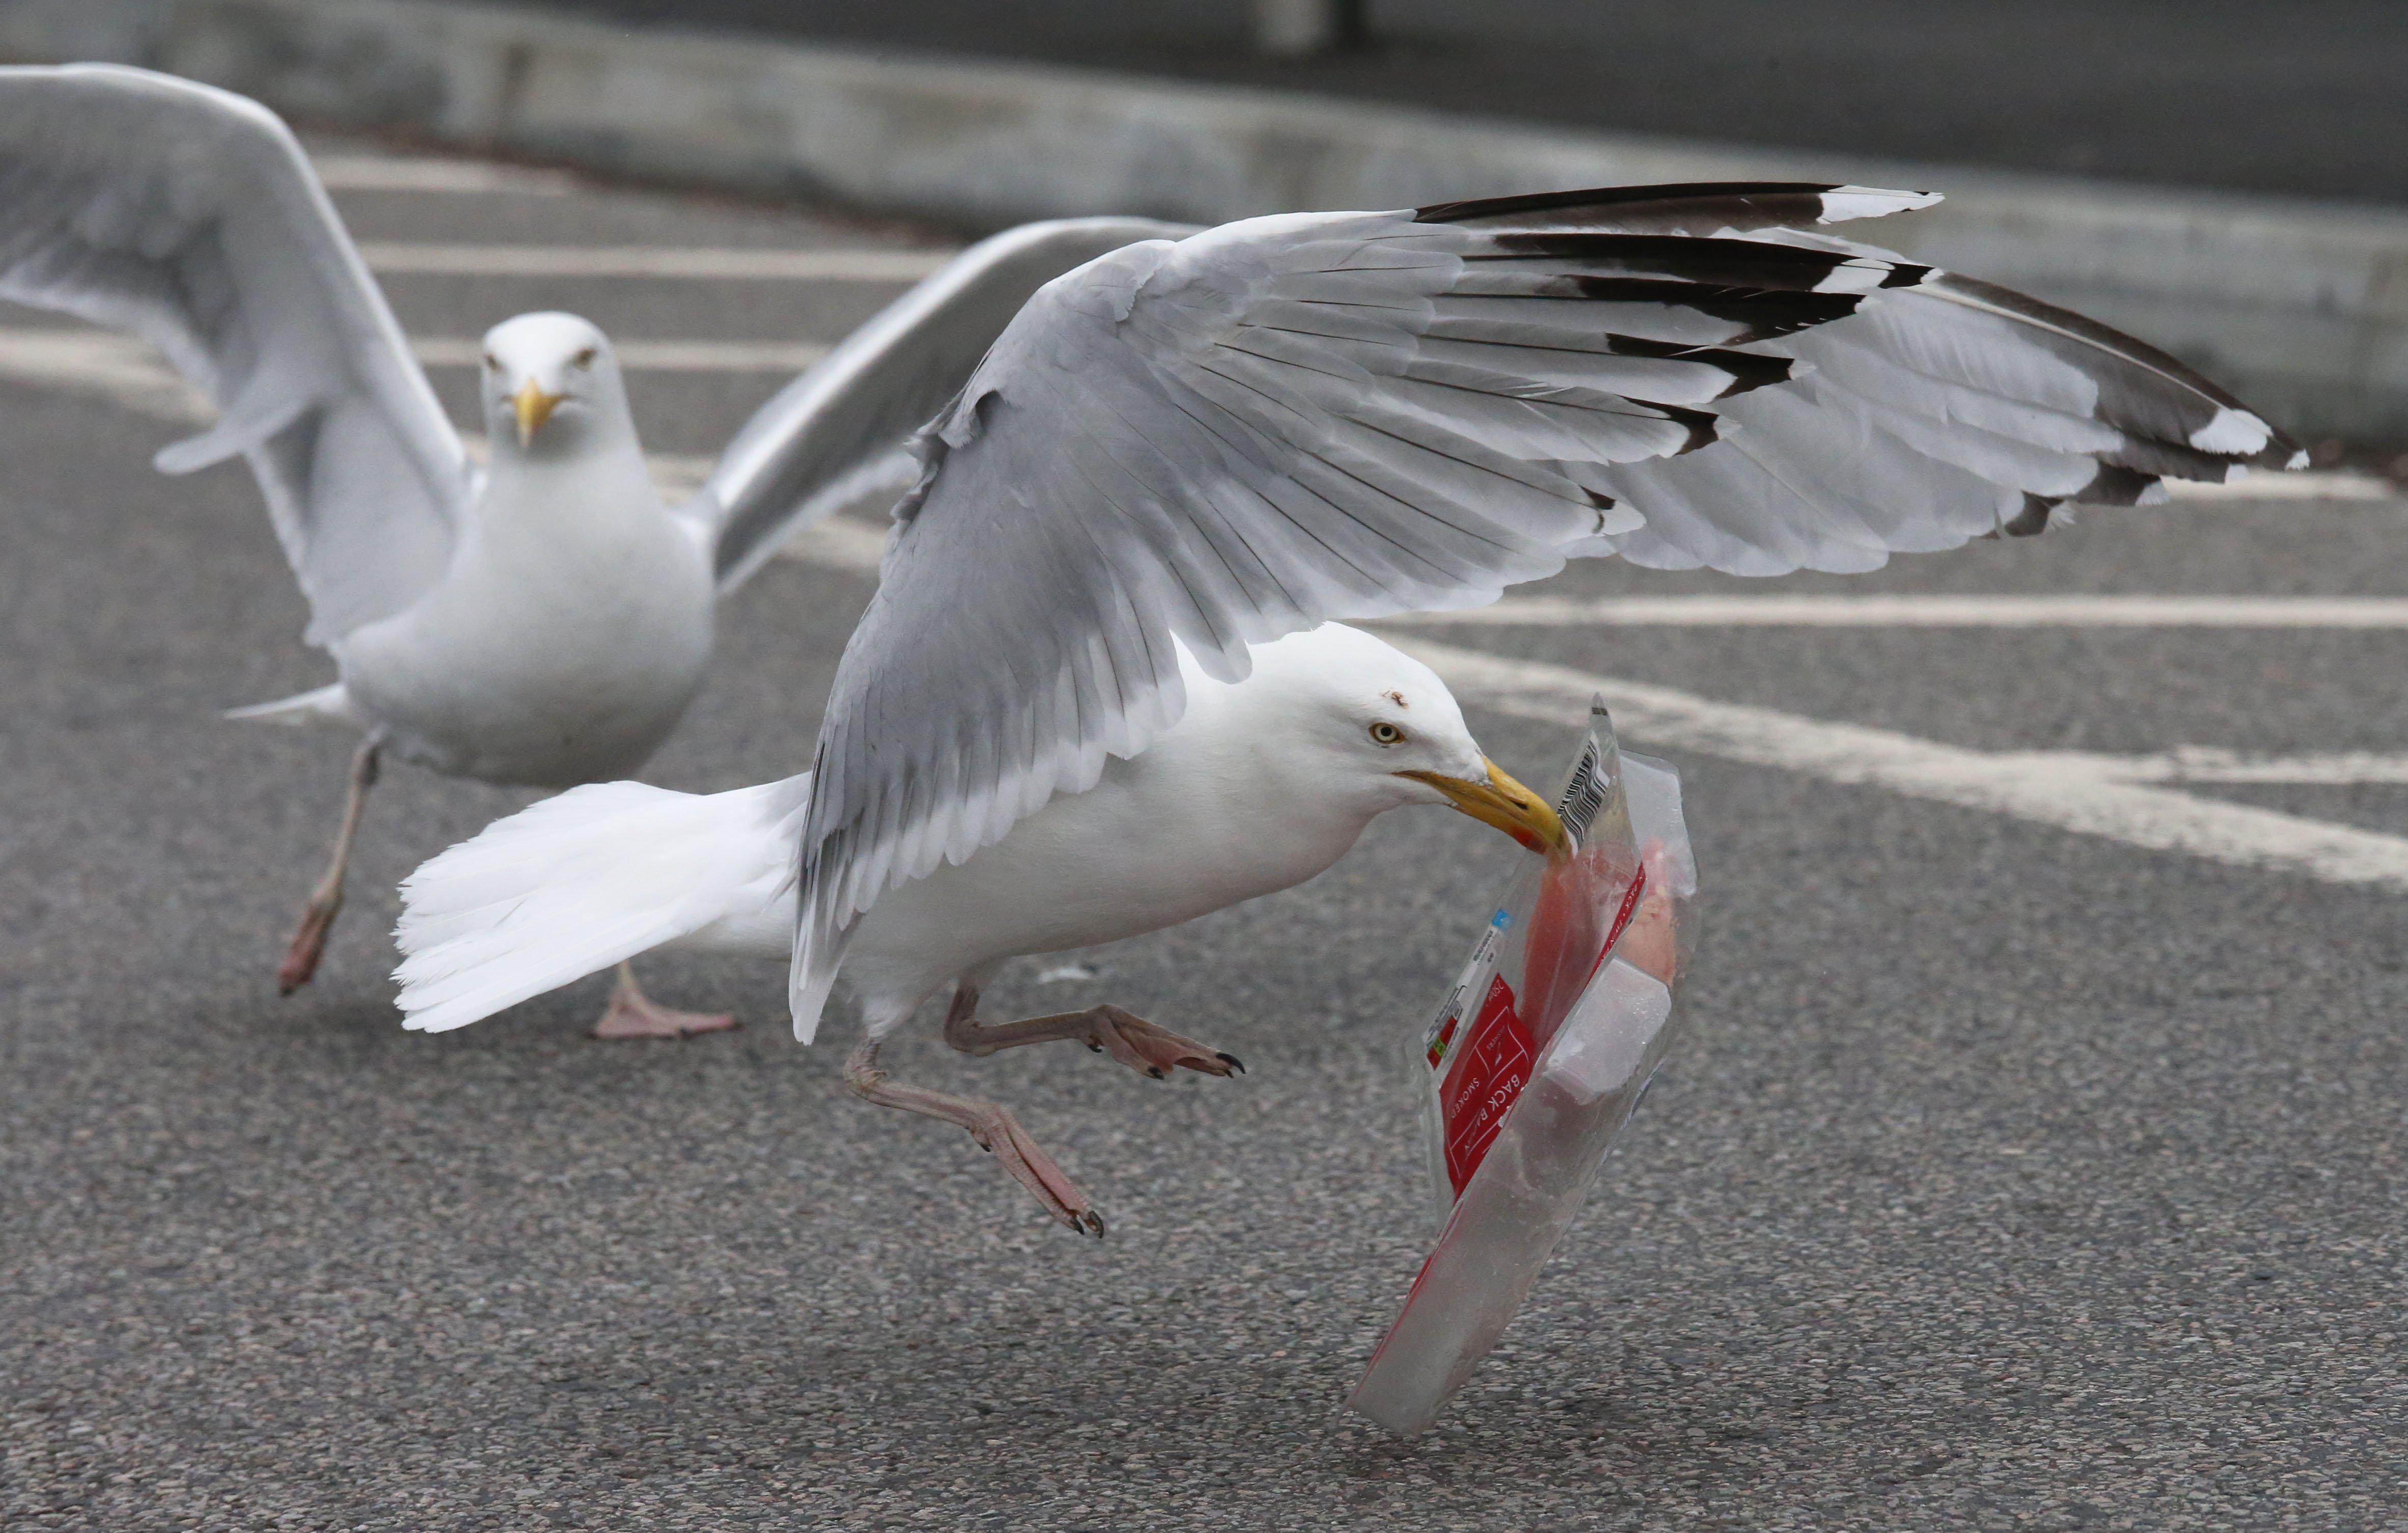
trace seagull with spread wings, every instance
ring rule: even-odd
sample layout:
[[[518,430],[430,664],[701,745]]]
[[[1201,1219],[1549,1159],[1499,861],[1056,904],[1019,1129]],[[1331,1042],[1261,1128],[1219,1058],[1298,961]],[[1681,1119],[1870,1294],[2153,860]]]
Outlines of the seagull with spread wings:
[[[135,332],[155,345],[221,411],[211,430],[159,452],[158,468],[179,474],[238,456],[248,461],[311,612],[306,638],[331,653],[339,680],[314,692],[234,712],[236,718],[342,724],[361,734],[335,851],[279,969],[287,995],[311,978],[337,910],[365,797],[386,753],[454,776],[557,787],[633,773],[672,730],[701,684],[712,647],[715,603],[954,392],[990,342],[1039,283],[1099,253],[1174,226],[1103,218],[1032,225],[989,239],[930,278],[762,408],[690,502],[666,507],[650,480],[609,340],[589,322],[560,312],[519,315],[486,335],[480,388],[491,465],[480,468],[439,406],[386,302],[289,129],[257,102],[172,77],[112,65],[0,69],[0,297]],[[601,1030],[607,1036],[678,1034],[727,1024],[655,1006],[624,969]]]
[[[677,945],[785,957],[797,1036],[810,1040],[839,975],[861,1004],[867,1035],[845,1069],[859,1096],[962,1125],[1065,1224],[1100,1232],[1094,1205],[999,1106],[894,1082],[876,1064],[880,1041],[949,985],[946,1040],[970,1053],[1074,1039],[1155,1077],[1176,1067],[1226,1075],[1230,1057],[1111,1007],[1000,1024],[979,1020],[978,992],[1005,958],[1125,938],[1302,881],[1335,862],[1376,813],[1413,804],[1451,805],[1538,847],[1562,843],[1553,812],[1483,755],[1436,676],[1339,620],[1476,605],[1585,555],[1750,575],[1874,569],[1894,553],[2041,532],[2079,504],[2126,506],[2158,496],[2164,477],[2216,481],[2301,457],[2269,423],[2175,360],[2072,313],[1827,234],[1828,225],[1925,207],[1932,197],[1844,186],[1729,183],[1566,193],[1387,212],[1285,214],[1127,245],[1046,284],[1011,322],[957,397],[919,438],[925,471],[894,515],[878,591],[842,655],[810,773],[709,798],[600,784],[535,806],[428,864],[405,885],[403,1007],[415,1028],[455,1027],[640,951]]]

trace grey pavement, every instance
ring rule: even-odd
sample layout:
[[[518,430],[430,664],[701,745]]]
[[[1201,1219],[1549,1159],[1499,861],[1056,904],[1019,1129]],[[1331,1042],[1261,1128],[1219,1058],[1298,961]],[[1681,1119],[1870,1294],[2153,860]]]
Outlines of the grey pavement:
[[[2408,202],[2408,93],[2399,90],[2399,62],[2408,54],[2408,7],[2380,0],[1828,0],[1810,5],[1748,0],[1363,0],[1371,43],[1355,51],[1299,62],[1259,58],[1247,47],[1247,0],[542,0],[550,8],[634,22],[736,30],[913,51],[1005,58],[1306,90],[1455,111],[1731,143],[2389,203]]]
[[[1402,1445],[1339,1409],[1429,1239],[1403,1045],[1457,964],[1500,868],[1501,842],[1456,816],[1392,815],[1323,880],[1169,933],[1007,973],[996,1015],[1111,999],[1242,1055],[1243,1078],[1150,1083],[1074,1049],[960,1060],[924,1028],[895,1050],[897,1073],[1009,1102],[1113,1219],[1100,1244],[1052,1226],[958,1131],[858,1105],[838,1085],[839,1049],[792,1043],[775,967],[693,959],[647,970],[663,999],[741,1012],[743,1030],[667,1046],[589,1041],[598,980],[446,1037],[405,1035],[390,1002],[394,880],[524,796],[395,769],[371,803],[350,910],[316,985],[280,1002],[271,973],[338,807],[346,743],[213,715],[325,680],[249,478],[230,467],[169,481],[146,462],[179,428],[79,392],[0,381],[0,1526],[13,1529],[976,1527],[1024,1529],[2408,1527],[2404,895],[2175,855],[1699,753],[1682,753],[1712,925],[1689,991],[1691,1027],[1507,1342],[1426,1440]],[[2399,751],[2408,744],[2408,632],[2046,629],[1449,629],[1446,641],[1979,749]],[[2096,515],[2072,532],[1746,590],[2408,595],[2403,503],[2229,500]],[[712,685],[648,778],[715,790],[796,770],[867,580],[806,561],[775,562],[730,607]],[[411,329],[468,336],[516,308],[573,303],[622,337],[832,340],[891,286],[411,278],[392,287]],[[343,209],[382,238],[909,246],[930,236],[838,215],[596,191],[566,199],[345,193]],[[779,379],[637,374],[631,388],[649,446],[707,452]],[[2408,835],[2408,787],[2216,788],[2221,798]],[[1526,777],[1554,771],[1567,735],[1480,708],[1469,716],[1492,753]],[[1718,592],[1742,583],[1593,565],[1555,582],[1563,593]]]

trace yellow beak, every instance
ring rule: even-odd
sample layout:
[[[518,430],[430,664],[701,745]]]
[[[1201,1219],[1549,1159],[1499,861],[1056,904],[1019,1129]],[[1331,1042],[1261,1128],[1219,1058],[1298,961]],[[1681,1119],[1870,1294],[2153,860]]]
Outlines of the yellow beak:
[[[1407,771],[1395,774],[1425,782],[1439,790],[1457,810],[1505,832],[1528,850],[1557,856],[1571,850],[1571,840],[1554,809],[1491,761],[1484,760],[1488,781],[1479,783],[1429,771]]]
[[[566,396],[544,392],[533,379],[525,381],[512,397],[522,447],[528,445],[536,432],[540,429]]]

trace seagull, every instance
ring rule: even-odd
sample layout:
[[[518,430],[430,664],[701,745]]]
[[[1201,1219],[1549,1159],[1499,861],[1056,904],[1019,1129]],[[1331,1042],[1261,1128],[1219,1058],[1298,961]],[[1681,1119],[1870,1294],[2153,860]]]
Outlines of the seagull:
[[[1004,329],[958,395],[915,440],[924,471],[895,510],[876,593],[840,658],[810,773],[710,799],[610,783],[541,803],[425,865],[404,885],[400,1003],[411,1026],[453,1027],[657,944],[784,953],[796,1037],[810,1042],[840,976],[865,1021],[844,1079],[862,1098],[961,1125],[1064,1225],[1100,1231],[1095,1206],[997,1106],[894,1082],[877,1064],[881,1042],[950,984],[943,1037],[969,1053],[1070,1038],[1152,1074],[1234,1069],[1227,1055],[1111,1008],[997,1024],[978,1017],[978,995],[1002,959],[1127,937],[1299,881],[1336,861],[1372,814],[1412,803],[1449,803],[1546,851],[1562,844],[1544,805],[1479,752],[1438,679],[1342,621],[1479,605],[1582,556],[1750,575],[1874,569],[1893,553],[2042,532],[2082,506],[2158,499],[2167,476],[2214,481],[2304,462],[2296,444],[2184,364],[2076,314],[1827,233],[1828,225],[1925,208],[1936,197],[1848,185],[1727,183],[1565,192],[1373,213],[1289,213],[1128,244],[1045,283]]]
[[[1055,797],[979,854],[899,887],[862,917],[844,964],[872,1036],[886,1037],[940,987],[953,986],[944,1038],[976,1054],[1070,1038],[1158,1081],[1175,1067],[1223,1077],[1243,1068],[1235,1055],[1159,1026],[1114,1005],[993,1025],[977,1020],[977,998],[1007,959],[1139,936],[1304,881],[1337,862],[1381,812],[1422,804],[1450,807],[1497,827],[1535,851],[1569,844],[1557,812],[1484,754],[1447,688],[1426,666],[1361,630],[1332,623],[1254,648],[1244,682],[1215,681],[1182,648],[1185,712],[1141,753],[1110,762],[1093,788]],[[709,796],[627,782],[589,785],[538,803],[428,862],[403,882],[401,1005],[410,1030],[448,1031],[644,952],[688,951],[786,960],[797,918],[796,870],[811,773]],[[867,1098],[961,1125],[1059,1220],[1099,1234],[1104,1223],[1090,1199],[1003,1107],[886,1082],[868,1060],[847,1075]]]
[[[566,313],[524,313],[484,336],[479,401],[491,463],[480,468],[441,408],[379,288],[287,125],[258,102],[169,76],[112,65],[0,68],[0,297],[131,331],[152,342],[220,410],[211,429],[156,454],[161,471],[180,474],[239,456],[249,463],[311,613],[305,638],[332,657],[338,680],[305,694],[231,712],[235,719],[344,725],[359,735],[334,851],[279,966],[279,990],[289,996],[314,974],[337,912],[366,797],[388,754],[452,777],[555,788],[633,774],[674,728],[705,679],[717,605],[799,527],[822,515],[960,385],[994,337],[1041,281],[1132,239],[1184,229],[1141,219],[1073,220],[1025,226],[982,243],[925,280],[761,408],[686,504],[666,506],[650,479],[611,343],[592,322]],[[623,967],[600,1036],[680,1036],[733,1023],[657,1006]]]

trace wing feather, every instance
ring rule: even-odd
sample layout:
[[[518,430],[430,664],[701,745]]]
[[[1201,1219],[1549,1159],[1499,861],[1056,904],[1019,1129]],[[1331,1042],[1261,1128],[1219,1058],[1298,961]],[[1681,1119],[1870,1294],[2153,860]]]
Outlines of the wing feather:
[[[800,528],[849,500],[863,473],[938,413],[960,389],[996,337],[1038,287],[1065,272],[1131,241],[1192,234],[1193,227],[1143,219],[1105,217],[1052,221],[1022,225],[981,241],[896,299],[764,405],[731,441],[700,490],[680,511],[702,524],[711,543],[722,593],[741,584]]]
[[[973,854],[1053,795],[1092,785],[1107,756],[1139,752],[1183,709],[1174,640],[1217,679],[1243,677],[1250,645],[1331,619],[1476,604],[1585,554],[1756,573],[1875,568],[1895,551],[1942,549],[1985,534],[2034,530],[2063,501],[2136,497],[2163,471],[2212,477],[2289,450],[2277,434],[2172,362],[2067,315],[1813,230],[1822,223],[1924,205],[1914,193],[1749,184],[1508,199],[1398,214],[1288,215],[1125,246],[1047,284],[1006,327],[949,410],[918,440],[924,472],[898,510],[881,585],[838,666],[805,834],[793,1006],[809,1038],[854,920],[886,887]]]
[[[0,68],[0,296],[141,335],[217,405],[213,427],[156,455],[160,469],[177,474],[244,455],[262,488],[280,541],[311,606],[310,640],[322,643],[407,607],[445,569],[471,478],[464,450],[408,350],[403,335],[289,129],[258,103],[172,77],[111,65]]]

